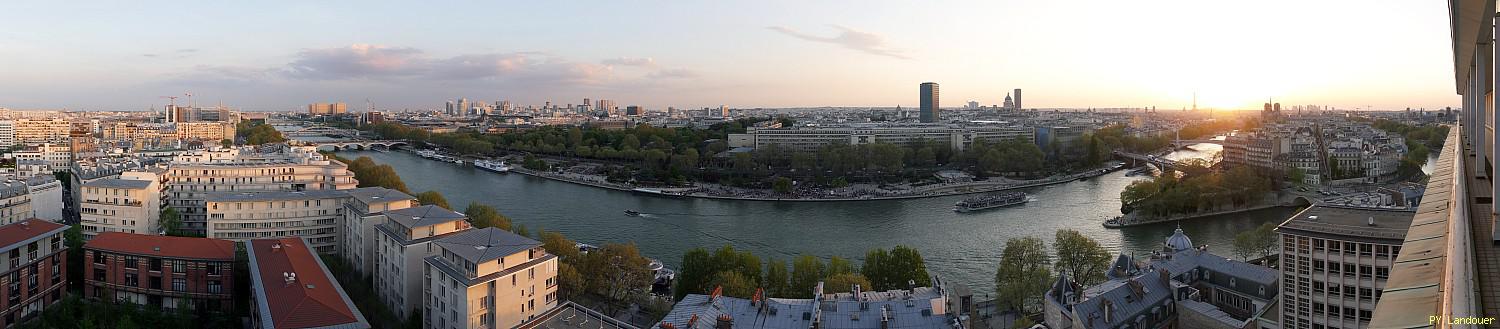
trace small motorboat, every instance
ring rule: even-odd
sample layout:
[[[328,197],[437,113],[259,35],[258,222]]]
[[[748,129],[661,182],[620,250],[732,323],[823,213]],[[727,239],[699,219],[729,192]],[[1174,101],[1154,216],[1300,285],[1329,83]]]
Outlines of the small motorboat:
[[[636,217],[640,216],[641,214],[642,213],[632,210],[625,210],[624,212],[627,216]]]

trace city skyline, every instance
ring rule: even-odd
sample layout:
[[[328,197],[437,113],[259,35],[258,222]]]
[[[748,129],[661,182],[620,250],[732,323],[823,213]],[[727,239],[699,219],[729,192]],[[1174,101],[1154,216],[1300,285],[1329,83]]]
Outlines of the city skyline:
[[[159,96],[194,92],[198,104],[225,104],[251,110],[293,110],[313,102],[374,102],[379,109],[440,109],[446,99],[508,100],[516,104],[566,104],[582,98],[609,99],[653,109],[717,107],[919,106],[910,86],[925,81],[941,83],[953,104],[997,105],[1015,87],[1032,91],[1027,108],[1146,107],[1189,108],[1196,93],[1199,107],[1253,109],[1270,97],[1287,104],[1324,104],[1347,109],[1440,108],[1459,104],[1448,83],[1450,70],[1444,5],[1392,2],[1381,5],[1326,3],[1207,4],[1194,2],[1057,4],[1045,3],[959,3],[938,8],[917,3],[834,3],[596,4],[437,5],[284,3],[215,5],[145,4],[20,4],[0,16],[14,27],[0,33],[0,56],[12,63],[9,78],[0,83],[0,106],[22,109],[137,110],[168,103]],[[467,17],[460,13],[497,13],[493,16]],[[1330,35],[1358,25],[1358,32]]]

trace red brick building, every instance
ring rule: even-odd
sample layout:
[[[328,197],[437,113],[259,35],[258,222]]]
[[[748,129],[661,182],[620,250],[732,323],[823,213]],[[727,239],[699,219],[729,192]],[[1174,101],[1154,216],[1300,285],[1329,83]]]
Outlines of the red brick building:
[[[172,309],[184,304],[192,310],[232,311],[235,299],[233,295],[234,277],[235,244],[231,241],[205,238],[160,236],[114,232],[102,232],[84,245],[85,277],[84,293],[87,297],[99,300],[117,300]]]
[[[371,327],[306,240],[300,236],[275,239],[256,239],[245,242],[251,283],[252,327],[262,329],[301,328],[326,328],[363,329]]]
[[[67,226],[37,219],[29,219],[0,227],[0,254],[5,260],[0,266],[0,310],[3,314],[3,327],[11,327],[36,315],[45,307],[61,299],[66,291],[66,248],[63,243],[63,232],[67,231]]]

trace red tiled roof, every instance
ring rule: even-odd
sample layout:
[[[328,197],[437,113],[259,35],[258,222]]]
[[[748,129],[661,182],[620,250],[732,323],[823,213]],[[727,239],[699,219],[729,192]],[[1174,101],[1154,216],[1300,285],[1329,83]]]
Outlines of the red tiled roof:
[[[29,219],[20,222],[14,223],[8,225],[0,226],[0,249],[4,249],[9,246],[37,236],[47,234],[55,230],[66,227],[64,225],[37,219]]]
[[[256,294],[264,298],[257,307],[262,307],[262,317],[268,316],[272,328],[298,328],[331,326],[364,322],[363,318],[350,307],[351,303],[322,265],[320,260],[301,238],[284,238],[280,239],[259,239],[250,241],[248,251],[253,257],[257,289],[262,290]],[[287,282],[284,277],[285,273],[295,273],[295,281]]]
[[[150,235],[115,232],[103,232],[93,238],[85,244],[84,248],[114,252],[163,257],[173,258],[196,259],[231,260],[235,259],[235,245],[232,241],[208,238]]]

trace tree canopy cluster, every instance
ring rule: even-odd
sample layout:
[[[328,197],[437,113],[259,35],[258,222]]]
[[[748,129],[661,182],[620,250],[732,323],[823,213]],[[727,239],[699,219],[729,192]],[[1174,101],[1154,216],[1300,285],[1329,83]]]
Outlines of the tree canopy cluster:
[[[271,126],[267,124],[248,121],[243,121],[236,125],[236,135],[244,139],[245,144],[250,145],[260,145],[270,143],[279,143],[287,140],[282,134]]]
[[[1050,263],[1047,249],[1042,239],[1034,237],[1011,238],[1006,242],[995,277],[997,301],[1001,310],[1021,310],[1027,312],[1040,311],[1043,294],[1048,290],[1056,275],[1066,274],[1074,281],[1086,287],[1103,282],[1111,260],[1110,254],[1096,241],[1074,230],[1062,229],[1055,233],[1053,245],[1055,255]]]
[[[509,218],[503,215],[494,207],[477,202],[472,202],[465,208],[464,212],[475,228],[495,227],[503,230],[512,231],[512,224]],[[516,230],[517,234],[526,235]]]
[[[1279,245],[1279,236],[1274,230],[1277,226],[1273,223],[1266,223],[1253,230],[1245,231],[1238,233],[1233,241],[1232,250],[1237,256],[1247,260],[1256,255],[1263,257],[1267,257],[1275,253]]]
[[[757,289],[764,289],[765,298],[812,298],[815,285],[823,281],[824,293],[849,292],[855,284],[867,291],[880,291],[911,288],[910,284],[926,286],[931,282],[920,253],[909,247],[897,246],[890,250],[875,249],[868,252],[862,265],[857,267],[851,260],[832,256],[826,263],[810,255],[802,255],[793,259],[789,269],[785,261],[773,258],[763,263],[759,257],[747,251],[738,251],[727,245],[712,252],[702,248],[696,248],[685,253],[677,278],[674,298],[679,300],[688,294],[707,294],[717,287],[722,288],[723,295],[750,299]]]
[[[1189,214],[1212,209],[1217,205],[1228,204],[1238,207],[1260,201],[1272,189],[1271,181],[1258,176],[1252,169],[1242,166],[1219,172],[1208,172],[1204,170],[1201,174],[1185,175],[1177,175],[1165,174],[1153,179],[1134,182],[1121,191],[1122,213],[1137,212],[1141,215],[1156,216],[1167,216],[1181,214]]]
[[[362,156],[352,161],[329,153],[324,153],[337,161],[345,163],[350,171],[354,173],[355,179],[359,181],[358,187],[382,187],[407,193],[411,193],[397,172],[389,164],[377,164],[370,158],[366,156]]]
[[[560,258],[558,274],[559,293],[565,300],[584,295],[601,297],[610,302],[630,301],[644,294],[644,287],[651,285],[654,277],[648,267],[650,261],[641,255],[634,244],[607,244],[595,251],[585,253],[580,251],[576,243],[557,232],[541,230],[538,234],[546,250]]]

